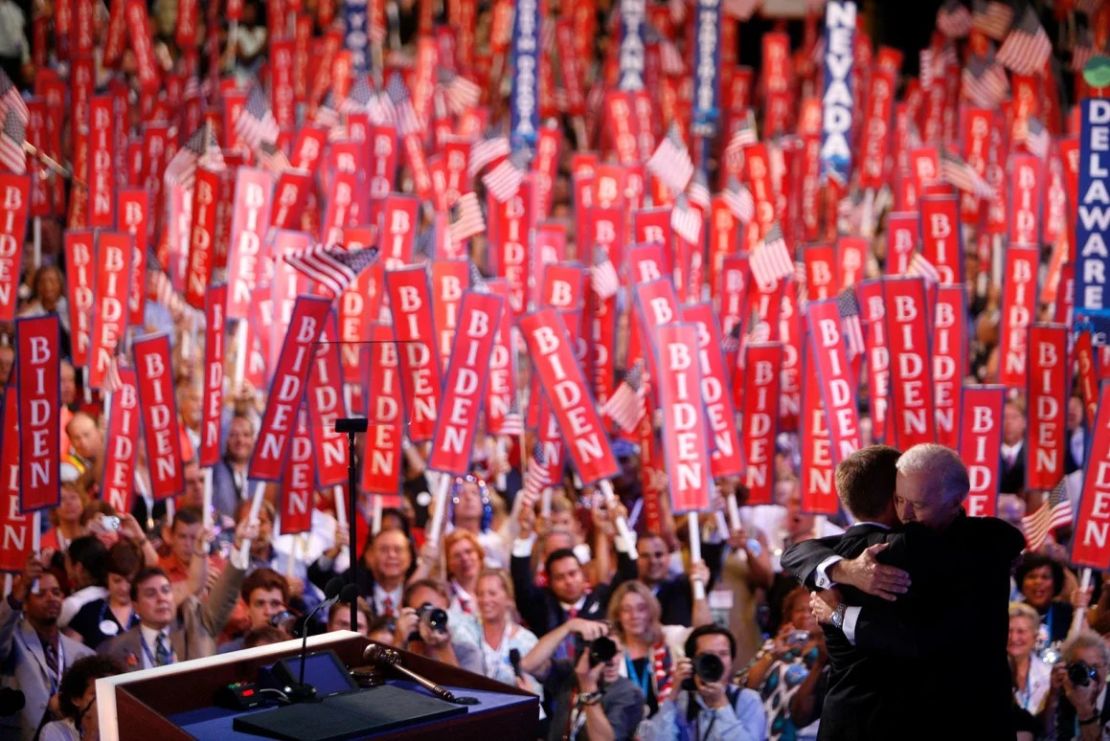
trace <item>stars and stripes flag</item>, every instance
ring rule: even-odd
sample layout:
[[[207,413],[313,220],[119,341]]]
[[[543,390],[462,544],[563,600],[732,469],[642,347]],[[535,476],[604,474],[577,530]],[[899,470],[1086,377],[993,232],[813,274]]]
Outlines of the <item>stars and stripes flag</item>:
[[[216,171],[222,171],[226,166],[219,143],[213,128],[207,123],[194,132],[183,147],[176,152],[164,171],[164,179],[167,183],[189,190],[194,186],[196,168],[200,166]]]
[[[1066,479],[1062,479],[1052,490],[1047,500],[1037,511],[1022,518],[1022,525],[1028,549],[1037,550],[1043,545],[1049,533],[1057,528],[1072,525],[1074,516],[1072,505],[1066,489]]]
[[[973,167],[957,156],[945,151],[940,154],[940,166],[942,179],[959,189],[969,192],[982,198],[990,199],[996,197],[993,189]]]
[[[489,293],[489,288],[485,279],[476,263],[470,260],[469,265],[469,274],[470,286],[473,291],[480,293]]]
[[[195,311],[174,288],[171,280],[167,274],[159,269],[150,269],[149,274],[156,303],[160,304],[170,312],[172,318],[176,320],[187,313]],[[148,252],[147,265],[157,265],[157,259],[152,252]]]
[[[606,300],[613,296],[619,291],[620,283],[618,274],[607,252],[599,246],[594,249],[594,260],[589,270],[591,287],[601,300]]]
[[[267,141],[263,141],[260,145],[256,153],[261,167],[274,173],[279,174],[289,169],[292,169],[292,164],[283,150],[274,143]]]
[[[745,224],[750,223],[754,216],[754,200],[749,190],[735,178],[730,178],[728,186],[722,194],[725,203],[735,218]]]
[[[674,193],[684,192],[694,174],[694,166],[677,126],[673,123],[646,164],[648,171]]]
[[[258,150],[263,141],[276,142],[279,134],[279,127],[271,111],[268,100],[261,87],[256,84],[251,89],[246,104],[236,119],[234,126],[236,134],[253,150]]]
[[[371,98],[375,93],[368,80],[366,75],[359,75],[352,85],[344,101],[340,104],[339,113],[354,113],[366,110],[368,104]]]
[[[124,386],[119,372],[121,356],[113,354],[109,359],[101,389],[104,394],[113,393],[119,390]]]
[[[730,137],[726,145],[723,153],[726,159],[737,155],[742,155],[744,148],[755,145],[758,141],[757,132],[751,120],[750,113],[741,120],[739,126]]]
[[[471,145],[470,156],[468,164],[468,174],[472,179],[488,165],[503,157],[507,157],[512,153],[507,136],[495,136],[475,142]]]
[[[1051,54],[1051,43],[1032,6],[1027,6],[1019,21],[1012,28],[997,52],[997,60],[1007,68],[1020,75],[1033,75],[1042,71]]]
[[[29,120],[29,111],[27,105],[18,89],[10,78],[4,71],[0,69],[0,114],[6,122],[8,111],[14,111],[20,122],[26,125]]]
[[[963,95],[978,107],[992,108],[998,105],[1006,95],[1008,91],[1008,80],[1005,70],[993,59],[974,55],[963,69],[962,76]]]
[[[769,341],[771,334],[771,326],[767,321],[758,320],[752,327],[748,339],[750,343],[763,343]]]
[[[458,115],[470,108],[476,106],[480,103],[482,90],[480,86],[468,78],[443,68],[440,72],[440,83],[445,102],[451,113]]]
[[[722,341],[722,349],[726,354],[731,355],[737,352],[740,346],[740,338],[742,330],[741,324],[738,320],[725,336]]]
[[[866,349],[860,315],[860,308],[855,291],[851,288],[846,288],[837,295],[837,306],[841,319],[842,331],[849,360],[863,354]]]
[[[317,107],[312,120],[316,125],[329,130],[329,131],[337,127],[341,127],[341,121],[338,112],[334,103],[333,94],[329,92],[322,103]]]
[[[376,247],[353,250],[348,250],[343,246],[328,247],[318,244],[299,253],[285,256],[285,262],[319,285],[333,298],[339,296],[359,275],[377,259],[378,251]]]
[[[448,226],[449,234],[452,241],[457,242],[464,241],[476,235],[485,231],[485,224],[477,194],[472,191],[461,196],[453,207],[455,216]]]
[[[936,27],[945,36],[953,39],[966,37],[970,32],[972,25],[972,17],[966,6],[957,0],[947,0],[938,10],[936,20]]]
[[[638,362],[625,374],[623,379],[603,406],[601,410],[602,414],[610,418],[624,431],[629,433],[635,430],[646,411],[645,394],[642,363]]]
[[[533,448],[530,460],[525,472],[522,484],[523,494],[527,501],[533,501],[539,497],[543,490],[551,486],[552,482],[548,473],[546,461],[542,443],[537,441]]]
[[[795,273],[795,267],[786,244],[781,228],[778,224],[774,224],[765,236],[763,243],[752,252],[749,263],[753,276],[759,284],[768,285]]]
[[[907,267],[907,275],[915,277],[920,277],[924,279],[927,285],[936,285],[940,283],[941,277],[935,266],[926,258],[920,253],[915,251],[911,255],[909,263]]]
[[[1051,144],[1051,137],[1048,131],[1040,119],[1034,116],[1029,116],[1025,122],[1024,143],[1030,152],[1042,160],[1047,158]]]
[[[0,167],[22,176],[26,171],[26,153],[24,149],[25,133],[25,125],[16,110],[10,108],[5,115],[3,125],[0,131]]]
[[[1095,54],[1095,50],[1091,38],[1090,30],[1085,29],[1080,29],[1078,38],[1072,50],[1072,56],[1070,68],[1072,72],[1082,72],[1090,60]]]
[[[702,214],[698,209],[691,206],[690,201],[684,194],[679,194],[671,210],[670,224],[675,233],[688,242],[695,244],[701,244],[702,228]]]
[[[973,0],[972,11],[972,27],[995,40],[1002,40],[1013,23],[1014,11],[1007,3],[996,0]]]
[[[386,87],[387,97],[392,110],[392,119],[397,129],[398,136],[403,137],[409,134],[418,132],[421,128],[421,124],[414,109],[408,88],[400,74],[395,72],[391,77]]]
[[[520,409],[520,405],[514,393],[508,412],[503,417],[499,434],[506,436],[518,436],[524,434],[524,421]]]
[[[526,164],[530,156],[527,150],[519,150],[503,160],[482,178],[482,183],[498,203],[505,203],[517,193],[525,175]]]
[[[700,207],[704,213],[709,211],[711,204],[711,195],[706,182],[706,177],[701,171],[697,171],[690,182],[686,192],[689,202]]]

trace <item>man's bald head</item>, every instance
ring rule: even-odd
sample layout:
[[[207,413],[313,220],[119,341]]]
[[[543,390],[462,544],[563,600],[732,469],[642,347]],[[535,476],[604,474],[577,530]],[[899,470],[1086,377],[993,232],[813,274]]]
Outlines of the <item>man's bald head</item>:
[[[89,414],[82,412],[76,412],[66,427],[66,432],[77,455],[87,460],[98,460],[102,454],[104,447],[104,440],[96,421]]]

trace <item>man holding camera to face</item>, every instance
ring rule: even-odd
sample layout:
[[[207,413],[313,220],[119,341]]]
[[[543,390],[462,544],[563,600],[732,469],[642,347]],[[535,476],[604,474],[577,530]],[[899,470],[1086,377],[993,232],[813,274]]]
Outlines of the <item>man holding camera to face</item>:
[[[677,661],[673,683],[681,689],[661,704],[658,713],[639,727],[638,737],[643,741],[660,741],[683,738],[705,741],[757,741],[765,737],[766,718],[759,695],[750,689],[742,689],[730,683],[736,648],[735,639],[727,629],[711,624],[693,629],[684,646],[686,657]]]
[[[450,665],[457,666],[478,674],[482,673],[481,653],[478,647],[478,628],[472,617],[460,611],[448,612],[449,599],[446,585],[434,579],[422,579],[413,582],[407,586],[404,593],[403,606],[395,624],[394,645]]]
[[[1105,738],[1110,720],[1110,704],[1106,700],[1106,678],[1110,668],[1110,649],[1099,635],[1088,631],[1083,631],[1074,636],[1063,648],[1063,660],[1054,666],[1052,672],[1052,687],[1044,713],[1048,726],[1049,735],[1060,741],[1094,741]]]

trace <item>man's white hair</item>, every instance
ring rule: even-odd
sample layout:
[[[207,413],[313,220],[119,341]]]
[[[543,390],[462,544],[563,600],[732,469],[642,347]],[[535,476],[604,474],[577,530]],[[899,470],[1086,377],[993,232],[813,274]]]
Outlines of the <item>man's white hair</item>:
[[[969,493],[970,485],[967,468],[955,451],[942,445],[930,443],[923,443],[914,446],[905,451],[895,464],[899,473],[906,475],[924,475],[928,477],[929,491],[942,493],[945,502],[955,501],[962,502]]]

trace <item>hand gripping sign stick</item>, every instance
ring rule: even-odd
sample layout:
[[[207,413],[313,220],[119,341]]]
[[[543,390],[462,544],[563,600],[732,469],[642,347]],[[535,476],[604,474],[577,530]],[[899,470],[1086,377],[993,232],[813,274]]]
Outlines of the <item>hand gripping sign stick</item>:
[[[700,531],[698,519],[698,514],[695,510],[687,513],[689,533],[691,566],[702,560],[701,552]],[[693,581],[695,602],[706,599],[705,586],[699,578]]]
[[[248,526],[258,524],[258,517],[264,497],[266,482],[261,481],[256,482],[248,517]],[[252,541],[245,538],[240,547],[240,563],[247,563],[249,556]]]
[[[614,512],[614,523],[620,536],[623,540],[628,550],[628,555],[632,560],[636,560],[638,555],[635,546],[636,542],[635,537],[628,525],[626,518],[622,515],[616,514],[618,511],[617,507],[620,503],[611,483],[608,479],[602,479],[597,483],[605,499],[610,512]]]

